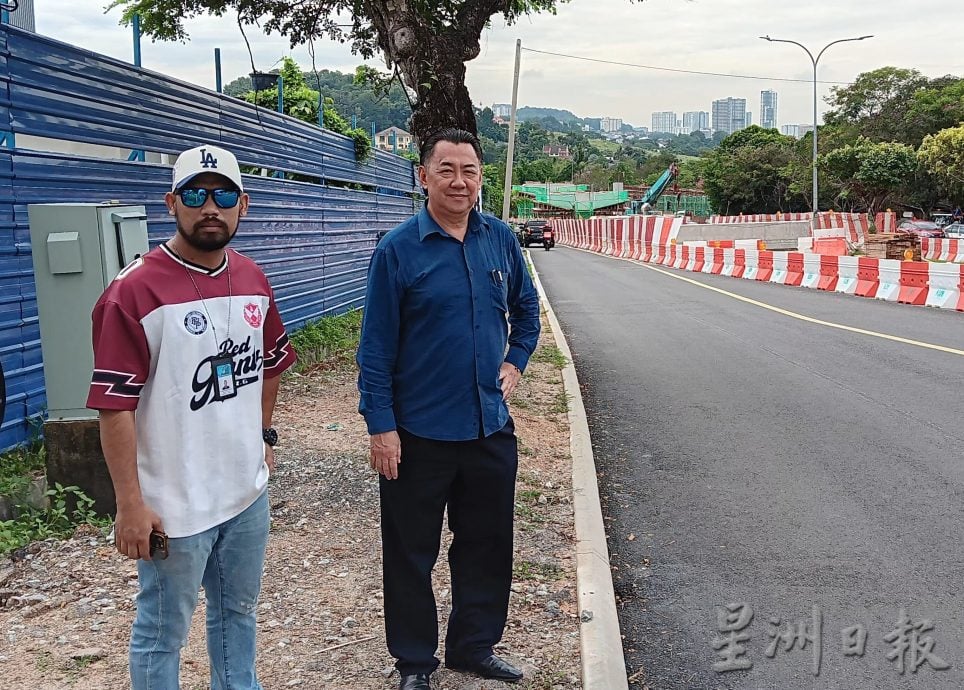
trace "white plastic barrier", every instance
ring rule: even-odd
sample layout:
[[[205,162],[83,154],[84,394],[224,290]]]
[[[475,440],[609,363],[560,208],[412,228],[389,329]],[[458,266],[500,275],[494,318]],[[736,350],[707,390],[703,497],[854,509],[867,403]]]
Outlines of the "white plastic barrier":
[[[808,253],[804,255],[804,276],[801,285],[808,288],[817,289],[820,279],[821,259],[821,255]]]
[[[770,278],[770,282],[780,284],[785,284],[787,276],[788,260],[788,256],[787,252],[773,252],[773,272]]]
[[[803,237],[798,239],[798,252],[805,253],[812,252],[813,248],[813,237]]]
[[[897,301],[900,293],[900,280],[901,276],[900,261],[892,259],[879,259],[879,268],[880,284],[874,298],[889,301]]]
[[[705,262],[702,271],[703,273],[712,274],[713,270],[715,253],[717,249],[709,247],[705,248]]]
[[[835,291],[841,293],[853,295],[856,291],[857,285],[858,263],[858,257],[854,256],[840,256],[838,259],[838,273],[839,279]]]
[[[926,302],[926,306],[948,309],[956,309],[960,295],[960,284],[962,272],[962,267],[957,264],[945,264],[931,263],[928,268],[929,274],[929,288]]]
[[[745,268],[742,278],[749,280],[755,280],[759,269],[759,251],[754,248],[753,249],[747,248],[744,253],[745,255]]]
[[[612,230],[612,226],[608,217],[606,218],[599,218],[602,240],[600,253],[604,255],[610,254],[613,245]]]

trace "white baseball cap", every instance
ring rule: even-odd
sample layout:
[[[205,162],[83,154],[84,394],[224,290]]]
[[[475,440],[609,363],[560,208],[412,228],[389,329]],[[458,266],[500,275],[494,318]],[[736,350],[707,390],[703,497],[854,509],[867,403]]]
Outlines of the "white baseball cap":
[[[173,175],[172,192],[176,190],[198,175],[206,173],[212,173],[220,175],[231,181],[239,190],[243,191],[242,178],[236,157],[230,152],[222,148],[211,145],[203,145],[182,152],[178,157],[173,168]]]

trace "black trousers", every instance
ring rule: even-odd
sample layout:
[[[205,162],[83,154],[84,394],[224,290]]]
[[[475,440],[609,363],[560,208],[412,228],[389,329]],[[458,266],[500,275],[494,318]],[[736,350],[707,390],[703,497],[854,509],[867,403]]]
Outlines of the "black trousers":
[[[453,540],[448,555],[452,578],[452,605],[445,643],[445,656],[448,663],[472,663],[488,657],[501,638],[506,621],[512,573],[514,492],[518,461],[514,424],[511,418],[505,427],[487,438],[458,442],[423,439],[400,429],[401,455],[398,479],[389,481],[380,476],[381,520],[385,616],[387,644],[401,674],[430,673],[437,669],[438,619],[431,574],[439,554],[443,514],[446,507]]]

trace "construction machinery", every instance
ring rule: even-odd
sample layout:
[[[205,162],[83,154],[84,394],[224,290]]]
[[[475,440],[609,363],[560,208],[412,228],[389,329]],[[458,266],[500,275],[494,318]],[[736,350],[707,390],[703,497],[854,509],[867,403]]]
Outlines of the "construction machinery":
[[[653,212],[653,209],[657,201],[667,189],[677,178],[679,173],[679,169],[677,163],[672,163],[660,176],[656,181],[643,195],[641,199],[632,201],[632,212],[635,214],[648,214]]]

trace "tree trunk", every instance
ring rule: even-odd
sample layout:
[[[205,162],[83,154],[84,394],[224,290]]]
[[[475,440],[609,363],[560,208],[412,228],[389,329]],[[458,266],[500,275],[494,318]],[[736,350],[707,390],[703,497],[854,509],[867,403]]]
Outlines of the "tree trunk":
[[[464,63],[477,57],[480,51],[479,37],[491,14],[503,8],[504,0],[480,0],[468,3],[456,22],[442,28],[428,26],[407,0],[382,0],[368,3],[369,14],[388,67],[398,70],[403,84],[414,97],[411,130],[419,142],[441,128],[454,127],[478,133],[472,102],[464,82],[466,70]]]
[[[439,81],[426,89],[418,89],[419,95],[417,105],[412,117],[412,131],[419,141],[424,141],[427,136],[441,128],[454,127],[477,134],[477,124],[472,102],[468,91],[464,84],[466,69],[465,64],[458,58],[448,57],[444,51],[440,51],[433,60],[432,67],[435,74],[439,75]]]

